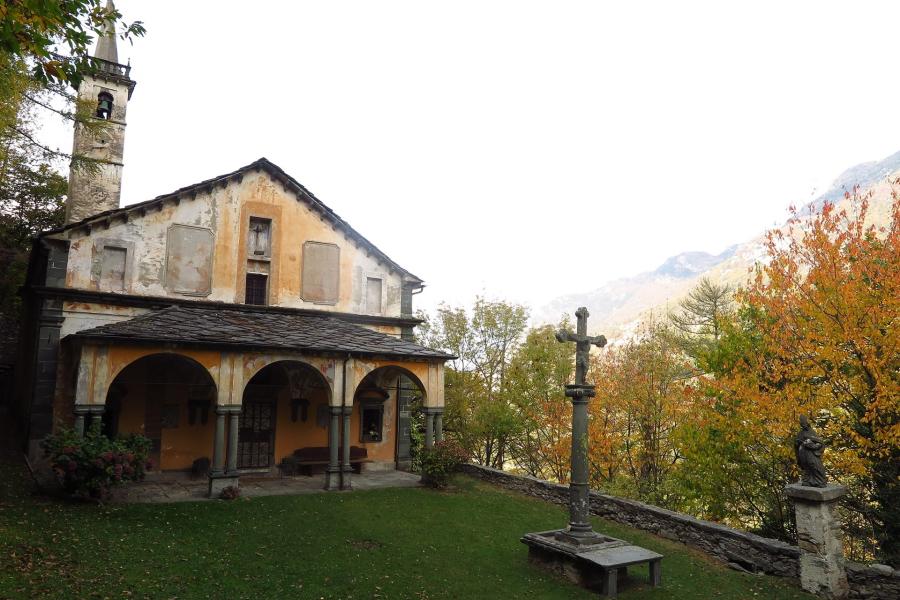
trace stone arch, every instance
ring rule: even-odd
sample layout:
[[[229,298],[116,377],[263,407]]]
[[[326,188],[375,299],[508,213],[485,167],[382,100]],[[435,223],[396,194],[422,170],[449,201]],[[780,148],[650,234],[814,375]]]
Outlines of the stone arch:
[[[214,433],[217,384],[208,368],[194,357],[179,352],[159,351],[147,351],[114,369],[107,386],[103,419],[105,431],[111,435],[135,433],[146,436],[152,441],[151,457],[161,470],[190,470],[197,460],[210,459]]]
[[[392,463],[399,469],[408,469],[410,465],[411,429],[416,421],[410,417],[414,406],[418,408],[425,404],[429,389],[419,376],[405,365],[388,363],[379,363],[368,368],[353,389],[350,433],[352,442],[367,447],[368,458],[375,463],[385,464]]]
[[[206,357],[197,356],[198,353],[179,349],[139,348],[123,348],[111,347],[108,352],[108,373],[106,383],[106,388],[103,393],[104,398],[108,395],[112,383],[125,369],[143,359],[157,355],[171,355],[181,357],[194,364],[205,371],[214,385],[219,386],[218,373],[211,370],[211,364],[218,364],[218,353],[216,353],[215,360],[201,360]],[[209,352],[203,352],[204,356]]]
[[[241,424],[238,437],[238,469],[270,469],[299,449],[307,447],[324,447],[328,444],[327,435],[332,387],[327,377],[313,363],[297,358],[285,357],[269,361],[252,370],[245,382],[241,397]]]
[[[390,363],[371,365],[360,378],[353,392],[354,403],[358,391],[363,387],[364,383],[372,383],[370,378],[385,379],[398,375],[402,375],[410,380],[417,386],[421,393],[423,402],[428,396],[428,388],[419,376],[403,365]]]
[[[277,356],[264,361],[257,361],[253,360],[247,361],[246,365],[248,368],[245,373],[243,387],[241,391],[241,396],[245,391],[247,386],[251,380],[264,370],[274,365],[283,365],[286,363],[295,363],[303,366],[317,373],[323,382],[327,385],[330,397],[334,391],[332,383],[322,372],[321,365],[316,365],[305,357]]]

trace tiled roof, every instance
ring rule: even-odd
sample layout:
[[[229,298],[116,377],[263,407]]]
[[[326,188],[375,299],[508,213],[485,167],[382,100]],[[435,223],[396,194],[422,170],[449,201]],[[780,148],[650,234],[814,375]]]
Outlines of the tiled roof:
[[[249,309],[244,307],[232,309],[184,306],[173,306],[145,314],[129,320],[100,326],[75,333],[78,338],[126,342],[174,343],[309,352],[346,353],[361,355],[443,360],[452,359],[451,355],[331,317],[302,314],[289,314]]]
[[[175,199],[194,199],[199,192],[211,190],[220,185],[225,186],[232,180],[240,180],[246,172],[263,171],[282,184],[296,196],[298,200],[304,202],[336,228],[368,250],[384,263],[410,279],[422,283],[422,280],[399,265],[358,232],[348,223],[327,206],[299,182],[269,160],[263,157],[234,171],[196,183],[146,201],[98,213],[56,229],[43,232],[41,236],[59,233],[65,231],[84,227],[89,229],[97,223],[104,223],[116,218],[125,218],[130,214],[144,215],[148,208]]]

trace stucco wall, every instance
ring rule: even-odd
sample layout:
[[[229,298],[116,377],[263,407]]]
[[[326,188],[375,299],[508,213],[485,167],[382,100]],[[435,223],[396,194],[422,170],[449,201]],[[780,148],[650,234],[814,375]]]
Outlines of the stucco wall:
[[[351,241],[264,172],[249,172],[240,181],[232,180],[228,185],[176,201],[167,201],[161,209],[151,208],[142,216],[131,216],[126,223],[119,219],[86,235],[84,230],[69,231],[70,245],[66,283],[68,287],[91,290],[101,289],[102,285],[98,278],[98,265],[104,244],[132,248],[132,261],[125,274],[124,292],[137,295],[162,296],[244,303],[249,219],[253,217],[272,219],[271,262],[269,266],[269,304],[281,306],[400,317],[401,276]],[[193,294],[176,291],[167,272],[167,243],[172,225],[185,225],[210,231],[213,239],[213,254],[210,273],[198,272],[209,279],[209,292]],[[308,303],[301,298],[301,270],[303,244],[308,241],[336,244],[340,249],[340,272],[337,303]],[[366,277],[382,278],[382,311],[374,311],[366,305]]]

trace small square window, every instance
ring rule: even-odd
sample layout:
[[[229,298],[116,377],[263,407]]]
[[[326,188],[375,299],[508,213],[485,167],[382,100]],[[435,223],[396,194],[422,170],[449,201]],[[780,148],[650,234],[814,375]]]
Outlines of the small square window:
[[[383,410],[383,405],[377,405],[373,406],[361,406],[361,436],[360,438],[362,442],[382,442]]]
[[[253,305],[267,305],[267,276],[263,274],[251,273],[247,273],[246,278],[245,303]]]

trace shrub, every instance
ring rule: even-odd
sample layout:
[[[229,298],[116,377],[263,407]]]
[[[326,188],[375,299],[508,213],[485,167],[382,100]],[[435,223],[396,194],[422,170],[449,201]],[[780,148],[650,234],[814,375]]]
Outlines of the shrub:
[[[425,484],[436,488],[443,488],[447,486],[450,476],[461,464],[467,460],[467,453],[457,442],[449,440],[445,440],[434,444],[432,448],[422,450],[420,455],[422,479]]]
[[[237,486],[231,485],[233,486],[228,486],[222,489],[219,495],[219,498],[225,500],[232,500],[237,499],[240,495],[240,488]]]
[[[132,481],[141,481],[150,467],[149,454],[151,442],[148,438],[138,435],[130,435],[110,440],[95,427],[91,429],[82,437],[72,430],[62,430],[45,439],[42,446],[63,489],[70,495],[101,500],[107,498],[112,486]]]

